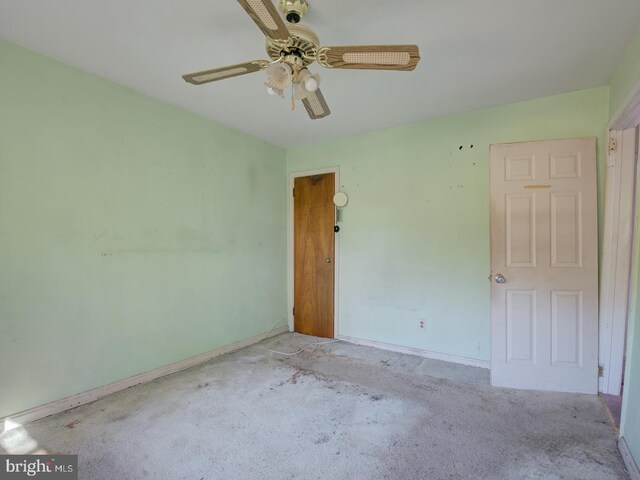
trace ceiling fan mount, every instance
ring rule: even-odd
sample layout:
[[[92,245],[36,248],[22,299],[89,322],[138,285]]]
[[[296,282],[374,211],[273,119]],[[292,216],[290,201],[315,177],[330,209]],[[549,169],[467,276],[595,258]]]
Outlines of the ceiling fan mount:
[[[280,9],[289,24],[285,24],[271,0],[237,0],[260,29],[266,35],[266,51],[271,60],[256,60],[230,66],[183,75],[185,81],[197,85],[264,70],[267,75],[266,87],[269,94],[284,97],[285,89],[291,88],[291,109],[295,109],[295,99],[301,100],[311,119],[323,118],[330,114],[329,108],[319,88],[320,79],[319,75],[311,73],[307,67],[317,61],[321,66],[331,69],[356,69],[410,71],[415,69],[420,59],[418,46],[412,45],[320,46],[319,36],[312,29],[298,24],[308,10],[308,0],[279,0]]]
[[[300,22],[304,17],[308,9],[308,4],[307,0],[280,0],[279,4],[280,8],[284,15],[287,21],[292,24],[296,24]]]

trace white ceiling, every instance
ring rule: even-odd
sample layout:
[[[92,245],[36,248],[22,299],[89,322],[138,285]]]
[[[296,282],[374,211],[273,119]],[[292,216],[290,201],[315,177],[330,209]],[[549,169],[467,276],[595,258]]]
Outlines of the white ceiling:
[[[415,72],[327,70],[313,64],[312,70],[322,73],[322,90],[333,113],[328,118],[310,121],[302,105],[291,113],[287,101],[265,94],[263,72],[196,87],[182,81],[181,74],[266,57],[262,34],[236,0],[0,0],[0,37],[205,116],[278,145],[291,147],[498,105],[607,84],[640,23],[640,0],[310,0],[310,11],[302,23],[316,30],[323,45],[397,43],[417,43],[423,57]]]

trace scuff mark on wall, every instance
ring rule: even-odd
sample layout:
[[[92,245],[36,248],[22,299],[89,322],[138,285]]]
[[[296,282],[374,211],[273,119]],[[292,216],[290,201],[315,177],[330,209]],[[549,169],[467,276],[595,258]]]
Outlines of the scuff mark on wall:
[[[109,232],[109,229],[107,229],[90,243],[89,246],[91,246],[93,245],[105,235]]]

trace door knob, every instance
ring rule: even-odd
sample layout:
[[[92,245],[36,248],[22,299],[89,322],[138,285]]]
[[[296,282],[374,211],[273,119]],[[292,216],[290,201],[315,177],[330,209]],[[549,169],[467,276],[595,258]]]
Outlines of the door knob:
[[[506,281],[505,277],[501,274],[499,273],[495,275],[494,279],[496,283],[500,284],[504,284]]]
[[[332,263],[331,262],[331,258],[326,258],[325,262],[328,264]]]

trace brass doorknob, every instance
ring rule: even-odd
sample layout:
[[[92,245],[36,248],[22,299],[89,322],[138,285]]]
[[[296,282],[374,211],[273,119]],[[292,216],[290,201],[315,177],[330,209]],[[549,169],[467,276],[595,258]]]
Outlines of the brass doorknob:
[[[331,262],[331,258],[326,258],[325,262],[328,264],[332,263]]]

